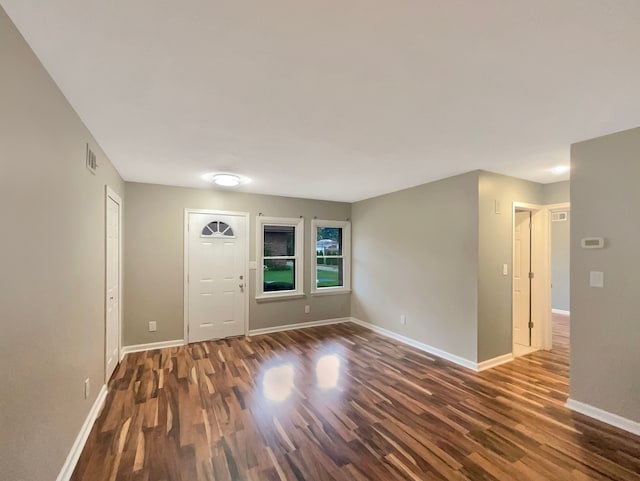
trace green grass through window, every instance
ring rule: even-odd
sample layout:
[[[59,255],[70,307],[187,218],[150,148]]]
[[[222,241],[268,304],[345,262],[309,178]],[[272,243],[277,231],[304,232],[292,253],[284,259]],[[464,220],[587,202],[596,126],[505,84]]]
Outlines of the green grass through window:
[[[338,267],[334,266],[336,268],[329,270],[321,268],[317,270],[317,288],[328,287],[337,287],[342,285],[339,278],[339,274]]]
[[[276,283],[290,285],[290,289],[294,289],[294,272],[292,268],[281,270],[264,270],[263,277],[265,285]],[[342,285],[339,278],[339,273],[336,265],[335,269],[319,269],[317,272],[317,278],[318,280],[317,287],[337,287]]]
[[[282,282],[287,283],[291,283],[293,286],[294,274],[292,268],[281,270],[265,270],[263,276],[265,283]]]

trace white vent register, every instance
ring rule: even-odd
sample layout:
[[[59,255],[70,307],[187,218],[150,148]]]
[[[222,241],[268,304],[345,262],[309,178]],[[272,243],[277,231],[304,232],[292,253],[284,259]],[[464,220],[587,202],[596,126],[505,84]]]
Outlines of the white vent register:
[[[567,210],[562,212],[552,212],[552,222],[563,222],[568,220],[568,214]]]
[[[96,174],[97,162],[95,153],[91,150],[88,143],[86,145],[86,167],[92,174]]]

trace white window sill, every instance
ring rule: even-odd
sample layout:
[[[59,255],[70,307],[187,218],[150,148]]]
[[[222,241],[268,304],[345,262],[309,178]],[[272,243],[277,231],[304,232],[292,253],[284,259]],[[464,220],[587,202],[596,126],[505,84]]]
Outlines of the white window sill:
[[[312,291],[311,294],[313,296],[323,296],[332,295],[349,294],[352,292],[351,289],[337,288],[323,288],[325,289],[316,290]]]
[[[306,293],[292,292],[288,292],[284,293],[264,294],[255,297],[256,301],[260,302],[267,301],[271,301],[293,299],[306,297]]]

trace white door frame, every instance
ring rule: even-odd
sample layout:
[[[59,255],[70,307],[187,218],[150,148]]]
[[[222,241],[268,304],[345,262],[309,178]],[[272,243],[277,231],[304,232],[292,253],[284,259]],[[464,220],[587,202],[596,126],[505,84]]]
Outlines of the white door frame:
[[[549,206],[517,202],[513,202],[512,215],[512,272],[515,260],[515,255],[513,247],[515,240],[515,209],[531,211],[533,215],[532,219],[532,241],[531,246],[532,270],[534,277],[531,282],[531,320],[534,324],[531,339],[531,347],[535,350],[550,350],[552,346],[551,311],[550,251],[550,225]],[[513,338],[513,276],[511,276],[511,307],[512,322],[511,332]]]
[[[107,185],[105,185],[105,274],[104,318],[105,320],[104,360],[105,362],[104,369],[105,379],[104,381],[106,385],[109,380],[107,376],[107,330],[108,290],[107,267],[107,218],[108,200],[110,198],[119,205],[118,234],[118,308],[118,351],[117,362],[121,362],[122,350],[122,329],[123,307],[122,297],[123,279],[123,256],[122,252],[123,246],[123,234],[122,230],[123,222],[123,202],[120,196],[112,189]]]
[[[184,330],[183,334],[185,345],[189,342],[188,330],[189,308],[188,284],[189,266],[189,214],[230,215],[240,217],[244,217],[245,223],[245,267],[244,271],[245,287],[244,331],[245,336],[248,335],[249,329],[248,323],[249,315],[249,299],[250,295],[249,284],[249,272],[250,250],[249,242],[250,234],[249,226],[250,214],[246,212],[200,209],[194,209],[184,208],[184,264],[183,289],[184,320],[183,318]]]

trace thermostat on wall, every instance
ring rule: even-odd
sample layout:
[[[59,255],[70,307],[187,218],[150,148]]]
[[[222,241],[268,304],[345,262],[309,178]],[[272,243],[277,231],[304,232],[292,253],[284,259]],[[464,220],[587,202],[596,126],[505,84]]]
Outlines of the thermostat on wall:
[[[603,248],[604,246],[604,238],[596,237],[592,237],[590,238],[584,238],[581,240],[581,244],[582,248],[589,249],[594,249]]]

